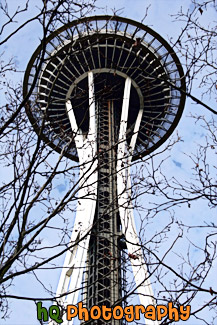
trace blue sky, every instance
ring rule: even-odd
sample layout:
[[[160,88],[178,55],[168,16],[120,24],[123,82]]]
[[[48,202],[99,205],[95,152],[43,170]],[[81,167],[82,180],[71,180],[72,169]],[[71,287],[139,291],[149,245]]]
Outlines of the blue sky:
[[[146,12],[146,8],[150,5],[147,17],[143,22],[146,24],[167,40],[171,37],[176,37],[180,34],[181,23],[177,22],[173,22],[174,18],[170,16],[175,14],[180,7],[192,9],[191,1],[187,0],[183,1],[179,0],[155,0],[151,1],[135,0],[123,0],[115,1],[101,0],[96,3],[98,7],[94,14],[111,14],[113,9],[119,9],[118,14],[138,21],[142,20]],[[177,128],[179,134],[184,141],[179,143],[171,150],[171,158],[166,161],[163,171],[172,177],[173,175],[182,180],[186,180],[190,179],[192,172],[192,164],[190,158],[185,155],[195,151],[197,144],[205,141],[205,135],[203,129],[188,115],[196,113],[204,115],[209,119],[212,115],[199,105],[192,104],[192,100],[187,99],[184,113]],[[14,82],[18,82],[22,80],[26,66],[33,52],[40,43],[41,30],[39,25],[35,22],[30,24],[22,30],[3,47],[5,58],[15,57],[17,68],[21,72],[13,77]],[[34,303],[25,301],[12,301],[11,304],[12,309],[9,320],[5,321],[0,320],[0,325],[30,325],[39,324],[36,320],[36,313]],[[186,205],[176,209],[176,215],[179,219],[189,223],[195,224],[200,220],[206,220],[208,212],[210,220],[214,219],[215,211],[208,211],[207,206],[205,202],[194,202],[190,210]],[[22,276],[19,281],[15,281],[16,286],[13,289],[13,294],[22,295],[29,291],[32,296],[40,296],[41,289],[32,285],[31,276]],[[18,25],[37,12],[36,6],[38,2],[32,0],[30,3],[30,9],[28,14],[24,13],[20,17]],[[158,222],[151,225],[146,231],[147,237],[151,237],[152,234],[163,225],[162,219],[158,216]],[[67,190],[68,184],[65,179],[59,179],[56,184],[58,194],[62,194]],[[192,232],[191,240],[200,246],[204,234],[202,230]],[[201,17],[201,21],[207,22],[216,20],[215,13],[209,9]],[[50,273],[49,280],[54,289],[57,285],[58,279],[58,271]],[[19,4],[23,5],[24,0],[9,0],[9,9],[13,10]],[[197,88],[197,83],[196,81],[192,92],[194,96],[200,96],[201,90]],[[214,108],[215,101],[207,96],[203,100]],[[176,250],[187,249],[188,241],[184,240]],[[184,322],[188,325],[192,325],[201,324],[199,320]],[[153,198],[141,197],[140,201],[152,202]],[[208,285],[213,282],[215,273],[213,268]],[[192,258],[196,258],[199,253],[196,249]],[[42,275],[42,279],[47,280],[46,275]],[[11,32],[8,27],[5,32]],[[204,296],[205,300],[209,298]]]

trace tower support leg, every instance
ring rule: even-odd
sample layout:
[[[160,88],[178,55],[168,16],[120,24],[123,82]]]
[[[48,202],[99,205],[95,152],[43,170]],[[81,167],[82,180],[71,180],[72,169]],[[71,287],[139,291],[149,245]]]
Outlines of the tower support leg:
[[[130,91],[131,81],[128,77],[125,82],[124,96],[123,101],[120,126],[117,156],[117,190],[119,211],[122,227],[123,234],[125,235],[127,247],[129,255],[133,256],[136,255],[136,259],[131,259],[131,263],[134,276],[140,301],[141,304],[145,306],[156,304],[153,293],[149,276],[145,262],[143,253],[136,230],[136,227],[133,214],[133,209],[131,197],[131,192],[130,167],[131,157],[127,148],[126,134],[129,106]],[[130,151],[131,149],[133,152],[136,141],[136,133],[135,131],[132,139]],[[139,114],[136,123],[134,131],[138,129],[141,119],[141,114]],[[158,325],[158,321],[147,320],[146,325]]]
[[[83,273],[86,263],[91,230],[93,223],[96,205],[97,195],[97,169],[98,163],[96,155],[97,144],[96,141],[95,110],[94,88],[93,79],[93,72],[88,72],[89,90],[89,106],[90,122],[89,131],[85,140],[82,134],[79,130],[69,98],[66,103],[66,107],[74,136],[76,147],[78,153],[80,165],[80,172],[78,200],[78,207],[75,221],[67,253],[64,262],[56,293],[58,304],[64,308],[68,304],[77,304],[79,291],[81,287]],[[63,325],[73,324],[73,320],[69,322],[64,314],[63,319]]]

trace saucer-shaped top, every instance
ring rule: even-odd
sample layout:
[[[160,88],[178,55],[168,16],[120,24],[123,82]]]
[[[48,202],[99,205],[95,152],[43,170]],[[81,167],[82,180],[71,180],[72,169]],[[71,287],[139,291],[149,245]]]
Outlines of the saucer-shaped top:
[[[27,107],[27,114],[35,129],[52,148],[60,152],[64,146],[68,148],[64,155],[78,162],[78,157],[68,116],[66,110],[66,101],[70,98],[78,126],[85,138],[89,128],[88,72],[92,71],[94,75],[95,100],[98,114],[100,114],[100,105],[112,101],[114,105],[115,117],[114,128],[117,141],[121,114],[125,79],[130,76],[132,82],[131,86],[126,138],[129,145],[139,113],[142,115],[134,149],[132,153],[134,160],[150,153],[158,147],[168,138],[175,128],[181,116],[185,101],[185,83],[184,74],[179,60],[171,47],[161,36],[145,25],[125,18],[114,16],[95,16],[74,21],[62,27],[54,32],[37,48],[28,64],[24,80],[24,98],[28,93],[38,70],[38,78],[30,98],[30,103]],[[42,58],[42,65],[38,64]],[[71,145],[67,146],[70,141]]]

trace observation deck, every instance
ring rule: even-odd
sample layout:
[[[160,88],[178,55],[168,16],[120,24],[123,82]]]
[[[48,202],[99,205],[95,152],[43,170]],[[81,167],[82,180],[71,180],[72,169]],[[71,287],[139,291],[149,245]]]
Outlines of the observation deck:
[[[30,99],[37,104],[27,112],[36,132],[38,132],[45,118],[45,126],[42,131],[43,138],[52,148],[59,152],[63,147],[73,136],[65,104],[67,99],[71,100],[77,124],[85,137],[89,127],[88,78],[88,71],[94,72],[95,95],[96,101],[101,97],[115,100],[116,124],[117,134],[120,123],[121,109],[123,97],[124,81],[129,76],[132,81],[127,128],[127,140],[130,150],[130,144],[133,134],[136,134],[136,142],[132,154],[134,160],[152,152],[168,138],[176,126],[181,116],[185,101],[185,85],[184,74],[180,63],[174,51],[163,38],[147,26],[129,19],[113,16],[94,16],[71,22],[51,34],[46,41],[43,63],[40,69],[40,76]],[[42,54],[45,45],[41,44],[32,56],[26,71],[24,83],[24,96],[28,93],[37,70],[37,64]],[[73,145],[65,155],[78,162],[78,157],[75,146]]]

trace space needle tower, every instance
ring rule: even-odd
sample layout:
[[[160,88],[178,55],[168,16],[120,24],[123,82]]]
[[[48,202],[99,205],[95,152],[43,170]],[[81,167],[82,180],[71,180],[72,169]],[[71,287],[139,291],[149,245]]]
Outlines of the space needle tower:
[[[43,52],[44,56],[37,83],[30,98],[32,105],[26,110],[35,130],[47,144],[59,153],[64,151],[64,155],[80,164],[80,186],[76,216],[71,237],[60,277],[56,294],[58,305],[78,304],[79,290],[83,288],[82,302],[89,310],[93,305],[112,307],[126,304],[126,277],[122,257],[127,255],[130,260],[140,302],[144,306],[156,304],[143,252],[136,230],[131,195],[130,164],[134,161],[138,160],[156,150],[172,133],[177,125],[183,111],[185,100],[185,82],[182,67],[174,51],[162,37],[147,26],[126,18],[105,15],[83,18],[71,22],[52,33],[35,51],[27,67],[24,82],[24,96],[28,94],[37,69],[37,64]],[[100,319],[87,322],[89,324],[108,324],[117,325],[126,324],[124,319],[107,321]],[[157,321],[148,320],[147,324],[156,325]],[[63,324],[74,324],[65,318]]]

